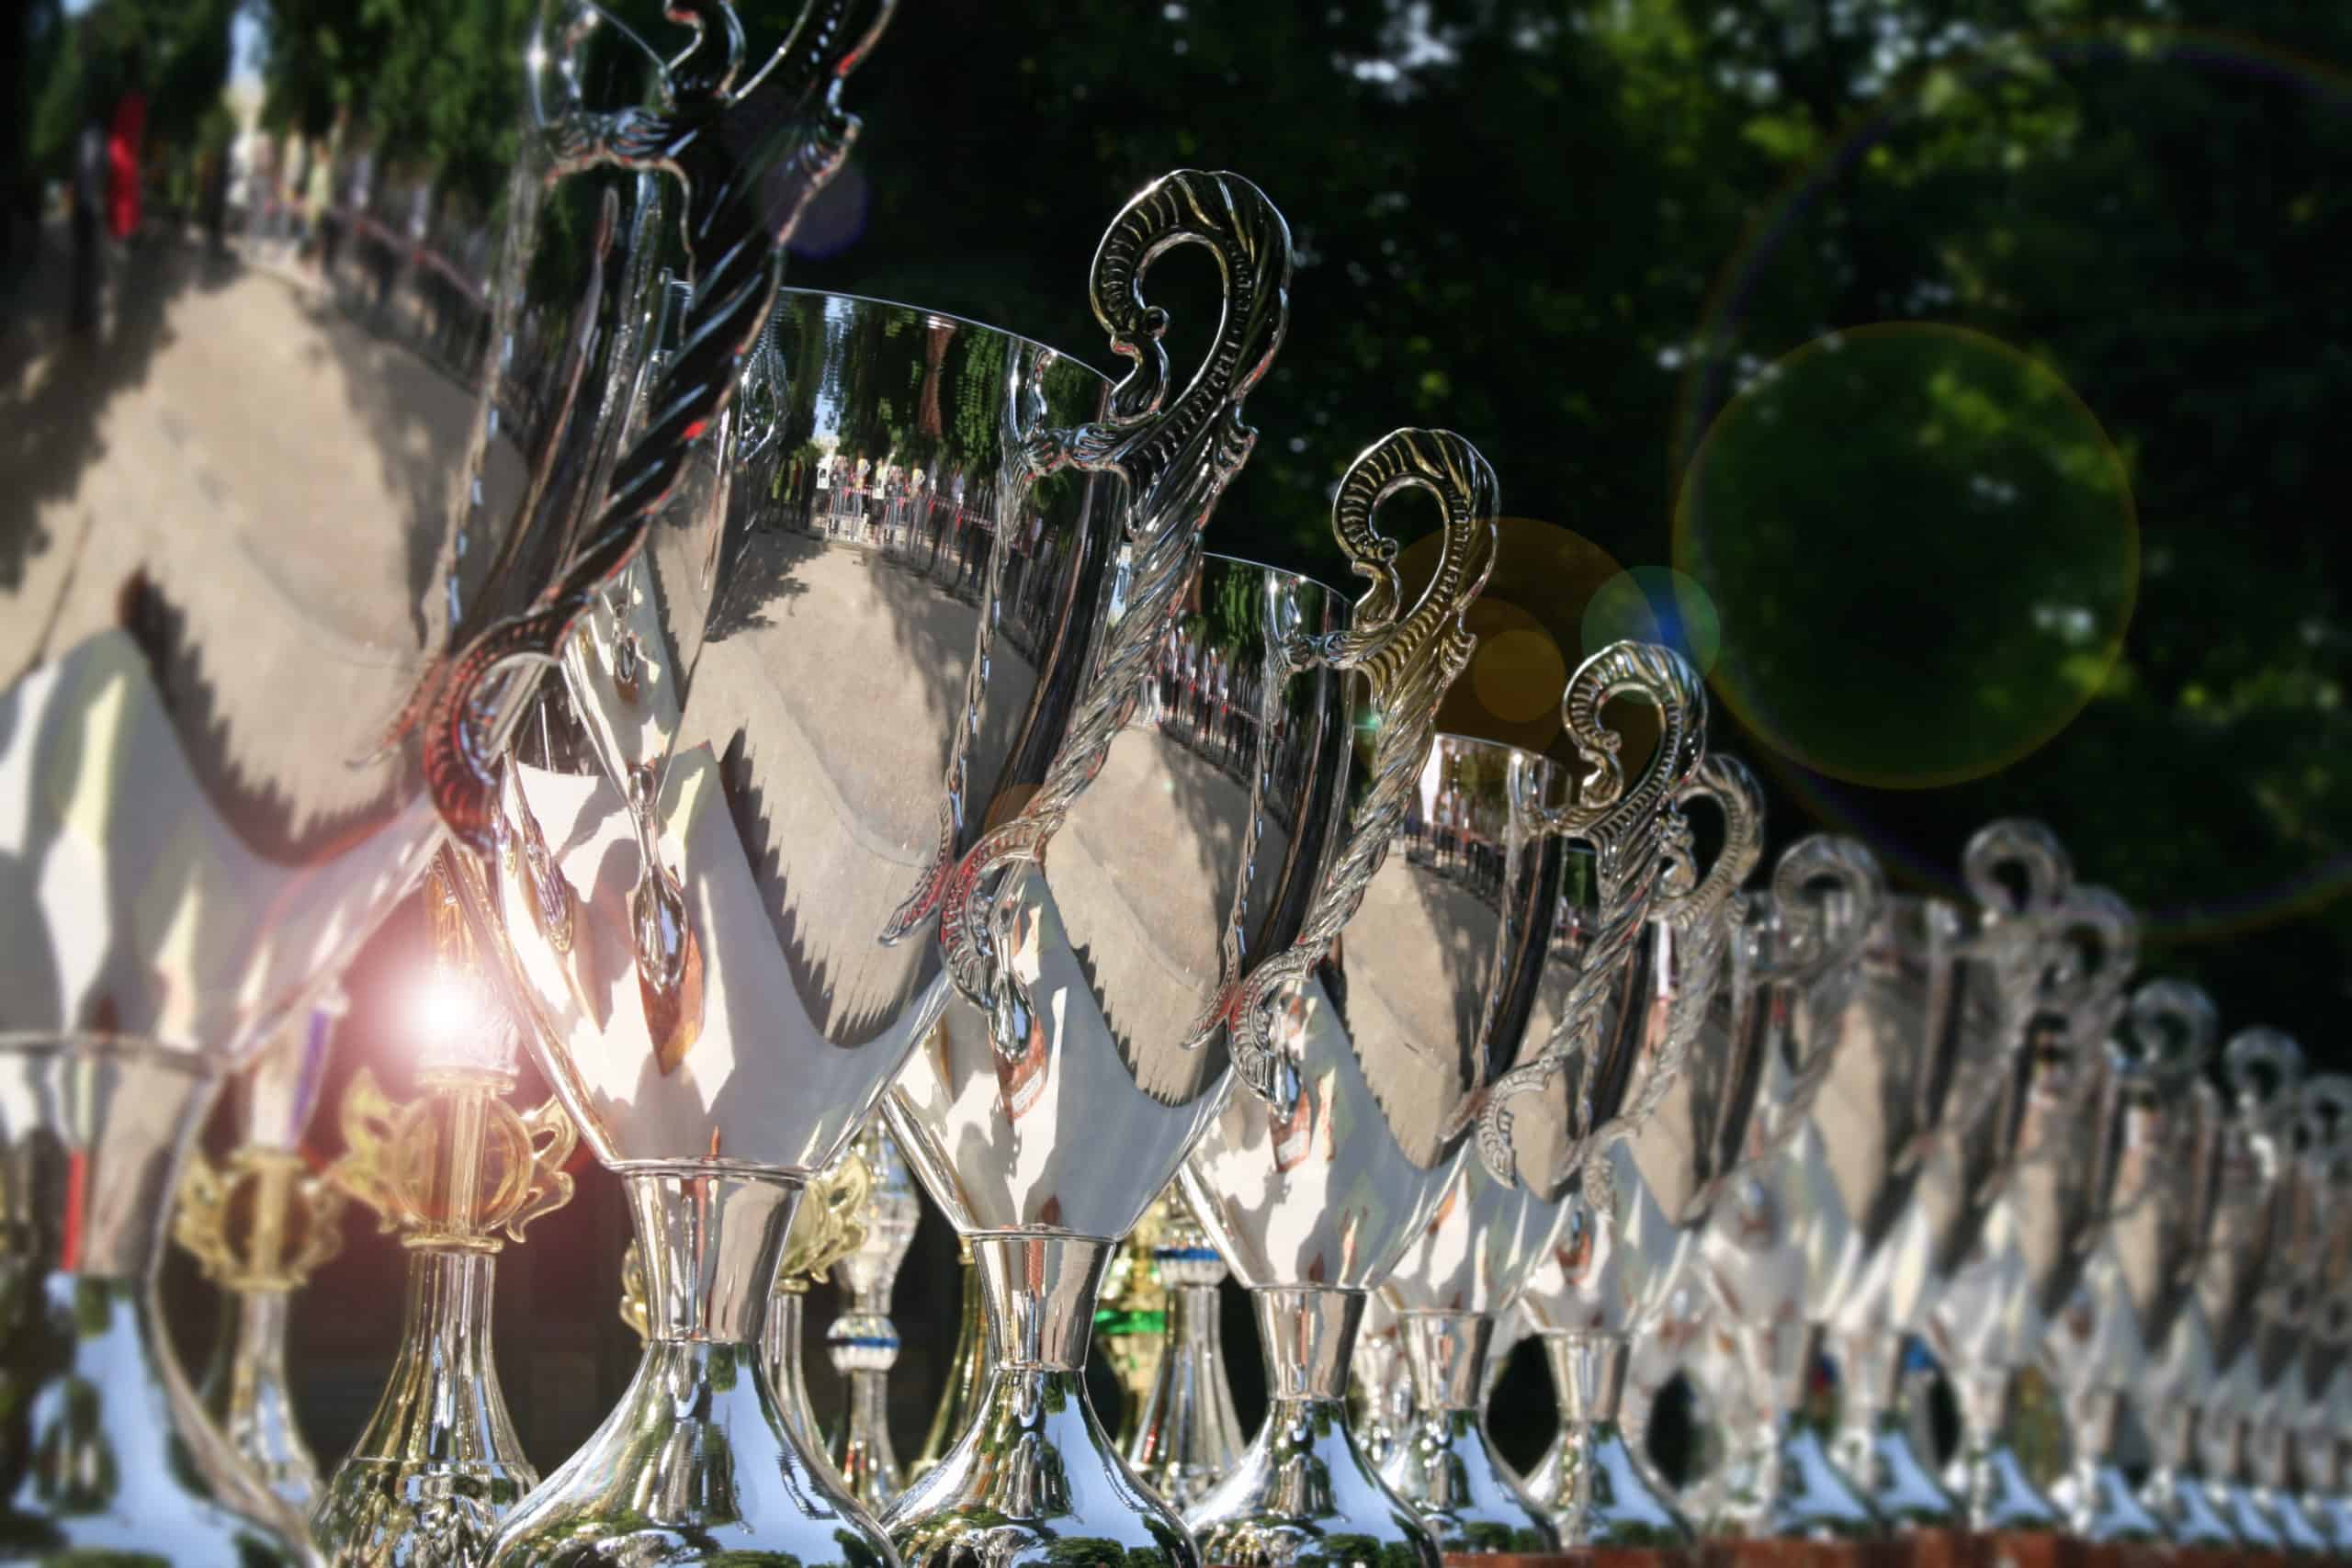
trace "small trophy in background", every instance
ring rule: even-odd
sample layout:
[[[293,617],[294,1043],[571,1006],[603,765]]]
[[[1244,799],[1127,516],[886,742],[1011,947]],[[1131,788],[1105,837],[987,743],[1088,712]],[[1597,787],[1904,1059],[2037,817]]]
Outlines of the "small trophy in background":
[[[191,1151],[182,1179],[173,1235],[230,1299],[219,1348],[201,1391],[202,1403],[235,1450],[270,1491],[306,1517],[317,1500],[319,1475],[315,1458],[297,1427],[286,1366],[286,1336],[290,1295],[340,1250],[343,1195],[311,1169],[300,1146],[313,1109],[335,1019],[344,1009],[339,996],[286,1029],[236,1085],[241,1144],[217,1167]]]
[[[516,1034],[512,1021],[483,987],[470,897],[460,887],[471,866],[446,853],[435,862],[424,894],[432,923],[434,961],[416,1074],[419,1097],[404,1104],[393,1101],[364,1066],[353,1078],[340,1111],[346,1153],[328,1172],[334,1186],[376,1211],[382,1232],[399,1231],[410,1254],[403,1340],[381,1400],[349,1456],[335,1469],[311,1522],[321,1546],[336,1568],[424,1562],[461,1568],[482,1562],[497,1523],[538,1481],[516,1435],[497,1378],[491,1327],[497,1254],[533,1220],[570,1201],[573,1181],[563,1170],[577,1140],[573,1123],[553,1100],[520,1112],[506,1101],[516,1083]]]
[[[983,1292],[972,1259],[968,1238],[958,1237],[961,1303],[957,1337],[947,1377],[919,1455],[909,1470],[909,1480],[919,1480],[938,1463],[973,1420],[989,1372],[989,1331]],[[1120,1279],[1120,1261],[1114,1259],[1111,1271],[1114,1280]],[[1096,1321],[1099,1332],[1105,1309],[1098,1309]],[[1132,1400],[1132,1407],[1140,1410],[1140,1400]],[[1114,1299],[1106,1286],[1104,1301]]]
[[[1121,1386],[1124,1403],[1116,1440],[1121,1452],[1133,1452],[1158,1374],[1168,1335],[1168,1295],[1151,1259],[1170,1224],[1177,1192],[1171,1185],[1148,1210],[1108,1263],[1093,1321],[1095,1341]],[[967,1271],[966,1299],[976,1310],[978,1303]],[[961,1425],[944,1434],[948,1444],[962,1432]]]
[[[1171,1506],[1187,1511],[1234,1470],[1246,1442],[1226,1374],[1222,1348],[1219,1288],[1228,1273],[1227,1265],[1174,1183],[1153,1206],[1160,1220],[1159,1233],[1147,1258],[1165,1297],[1165,1325],[1154,1376],[1126,1454],[1137,1472]]]
[[[891,1293],[921,1219],[921,1201],[907,1167],[877,1117],[860,1136],[854,1150],[871,1174],[870,1187],[859,1214],[861,1240],[839,1261],[849,1306],[834,1322],[827,1336],[829,1357],[846,1382],[848,1406],[828,1453],[855,1497],[871,1511],[880,1514],[903,1488],[906,1481],[888,1432],[887,1386],[901,1344],[889,1314]]]

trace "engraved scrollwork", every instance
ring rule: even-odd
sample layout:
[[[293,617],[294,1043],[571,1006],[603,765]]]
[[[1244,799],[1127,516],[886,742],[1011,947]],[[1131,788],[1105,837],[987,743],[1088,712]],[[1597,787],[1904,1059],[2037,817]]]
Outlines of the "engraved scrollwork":
[[[1163,176],[1136,196],[1113,222],[1094,258],[1091,299],[1114,351],[1136,365],[1112,391],[1110,419],[1071,429],[1031,429],[1023,440],[1024,466],[1037,479],[1067,468],[1119,474],[1127,483],[1122,530],[1128,557],[1125,605],[1105,632],[1074,705],[1063,745],[1018,815],[986,832],[950,870],[938,866],[890,924],[894,932],[916,930],[924,906],[936,899],[946,969],[959,992],[989,1013],[1000,1051],[1026,1037],[1027,992],[1001,957],[1007,945],[998,927],[1012,917],[1002,897],[1015,868],[1035,863],[1097,772],[1144,690],[1169,623],[1197,568],[1202,531],[1218,497],[1247,459],[1256,436],[1241,421],[1241,404],[1270,366],[1285,332],[1292,255],[1288,227],[1262,192],[1239,175],[1185,170]],[[1171,402],[1167,355],[1159,341],[1168,315],[1141,297],[1140,281],[1152,259],[1184,243],[1203,244],[1218,259],[1224,288],[1224,313],[1209,356]],[[975,670],[984,661],[985,644],[976,648]]]
[[[233,1152],[218,1169],[199,1154],[192,1154],[183,1177],[173,1224],[174,1239],[196,1258],[206,1277],[225,1290],[239,1292],[282,1292],[299,1289],[317,1269],[340,1254],[344,1194],[309,1172],[302,1155],[291,1150],[249,1145]],[[246,1215],[243,1236],[232,1235],[232,1212]],[[289,1244],[288,1221],[297,1221],[295,1235]],[[244,1204],[235,1202],[240,1190],[247,1194]]]
[[[571,1158],[577,1142],[577,1129],[560,1101],[552,1097],[519,1115],[500,1100],[492,1102],[500,1120],[510,1124],[517,1146],[517,1168],[521,1177],[511,1208],[503,1213],[483,1215],[483,1230],[503,1229],[511,1240],[521,1243],[525,1228],[531,1221],[567,1204],[574,1193],[574,1180],[564,1168]]]
[[[1750,970],[1749,984],[1783,987],[1810,985],[1850,968],[1877,924],[1887,897],[1883,874],[1877,858],[1857,840],[1817,833],[1791,845],[1775,866],[1761,929],[1744,931],[1741,963]],[[1789,1063],[1790,1080],[1760,1115],[1750,1164],[1758,1167],[1783,1150],[1804,1123],[1835,1064],[1835,1052],[1843,1036],[1837,1030],[1806,1028],[1793,1038],[1803,1054]]]
[[[2045,974],[2041,1010],[2062,1021],[2069,1043],[2085,1048],[2104,1039],[2123,1008],[2123,994],[2139,958],[2139,922],[2135,913],[2122,897],[2103,887],[2075,886],[2052,913],[2050,926],[2054,955]]]
[[[2241,1114],[2258,1123],[2267,1123],[2280,1106],[2290,1103],[2305,1073],[2305,1058],[2299,1043],[2279,1030],[2259,1026],[2239,1031],[2229,1039],[2222,1051],[2222,1077]]]
[[[2219,1033],[2219,1015],[2211,998],[2200,987],[2181,980],[2164,978],[2146,983],[2135,990],[2126,1010],[2124,1025],[2117,1036],[2139,1071],[2160,1082],[2174,1083],[2201,1073],[2211,1057]]]
[[[628,569],[683,478],[691,448],[721,426],[741,380],[741,363],[767,321],[782,276],[785,244],[809,201],[842,164],[859,125],[839,104],[840,83],[866,54],[895,9],[895,0],[875,0],[862,32],[849,25],[858,0],[813,0],[782,46],[739,88],[745,38],[727,0],[673,0],[666,15],[691,29],[690,45],[669,64],[662,107],[598,111],[573,102],[540,128],[552,181],[598,165],[675,176],[684,191],[682,230],[694,280],[676,353],[666,357],[646,404],[651,413],[614,468],[602,507],[556,581],[529,610],[492,623],[454,656],[429,671],[386,736],[387,746],[422,728],[427,787],[454,837],[479,853],[491,853],[497,761],[514,701],[500,675],[514,665],[548,666],[592,599]]]
[[[1498,489],[1492,470],[1468,441],[1450,432],[1400,429],[1360,454],[1340,482],[1332,526],[1356,573],[1372,581],[1348,627],[1320,639],[1300,636],[1283,660],[1290,670],[1318,663],[1365,673],[1379,726],[1366,786],[1354,809],[1344,843],[1326,872],[1294,943],[1245,976],[1235,974],[1239,953],[1230,949],[1219,1000],[1194,1032],[1197,1039],[1221,1022],[1227,1024],[1237,1075],[1282,1116],[1293,1111],[1300,1087],[1296,1068],[1275,1041],[1275,1010],[1282,998],[1306,976],[1352,918],[1402,824],[1430,749],[1437,709],[1476,649],[1462,618],[1483,587],[1493,562]],[[1440,558],[1430,580],[1408,612],[1393,567],[1397,547],[1374,526],[1374,515],[1384,501],[1410,486],[1434,494],[1443,514]]]
[[[1541,808],[1538,818],[1546,832],[1584,840],[1591,849],[1596,901],[1577,971],[1554,1033],[1535,1061],[1516,1067],[1498,1080],[1480,1114],[1477,1139],[1481,1158],[1498,1182],[1520,1181],[1511,1135],[1514,1100],[1544,1092],[1571,1060],[1580,1064],[1567,1163],[1589,1172],[1606,1163],[1586,1159],[1595,1134],[1604,1131],[1610,1113],[1596,1114],[1589,1100],[1597,1071],[1603,1008],[1653,908],[1659,878],[1668,806],[1693,774],[1702,758],[1707,710],[1704,688],[1695,670],[1680,655],[1663,646],[1621,641],[1589,658],[1570,678],[1563,705],[1566,734],[1587,767],[1570,803]],[[1608,703],[1630,695],[1654,705],[1660,721],[1657,744],[1642,773],[1628,785],[1622,759],[1623,739],[1602,721]],[[1610,1194],[1596,1191],[1596,1211]]]
[[[342,1103],[338,1120],[346,1153],[329,1169],[330,1179],[344,1191],[377,1214],[379,1234],[392,1234],[403,1225],[405,1211],[396,1187],[393,1156],[402,1107],[384,1092],[368,1067],[362,1066],[356,1071]]]

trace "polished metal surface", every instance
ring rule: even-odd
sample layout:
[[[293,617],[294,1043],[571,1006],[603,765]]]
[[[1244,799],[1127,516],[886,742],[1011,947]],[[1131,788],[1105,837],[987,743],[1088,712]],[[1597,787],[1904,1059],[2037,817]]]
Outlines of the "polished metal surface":
[[[0,1557],[20,1562],[140,1560],[209,1565],[317,1564],[300,1517],[261,1485],[204,1415],[167,1343],[153,1282],[181,1159],[218,1089],[226,1065],[219,1055],[111,1037],[0,1035],[0,1186],[7,1196],[15,1279],[6,1305],[5,1371],[17,1428],[7,1493],[0,1498]]]
[[[1266,1354],[1270,1409],[1257,1438],[1214,1489],[1197,1500],[1186,1514],[1206,1562],[1280,1568],[1434,1568],[1439,1557],[1434,1539],[1417,1513],[1385,1484],[1348,1427],[1344,1400],[1353,1345],[1368,1297],[1362,1292],[1269,1286],[1252,1291],[1252,1304]]]
[[[1219,1293],[1228,1269],[1184,1196],[1177,1191],[1167,1207],[1167,1223],[1148,1251],[1149,1264],[1166,1296],[1163,1343],[1132,1439],[1123,1450],[1140,1479],[1180,1514],[1189,1513],[1211,1487],[1233,1473],[1246,1443],[1226,1372]]]
[[[1501,840],[1515,848],[1571,840],[1589,905],[1538,886],[1523,934],[1504,952],[1511,977],[1498,994],[1528,999],[1493,1058],[1499,1074],[1476,1112],[1476,1156],[1464,1158],[1385,1287],[1399,1313],[1421,1413],[1419,1425],[1383,1461],[1383,1479],[1424,1514],[1444,1552],[1555,1551],[1557,1533],[1495,1452],[1484,1425],[1485,1364],[1497,1320],[1510,1310],[1566,1219],[1572,1193],[1606,1194],[1605,1161],[1588,1157],[1635,1130],[1677,1066],[1667,1047],[1670,1032],[1645,1030],[1658,950],[1644,939],[1660,888],[1690,870],[1667,852],[1683,843],[1673,805],[1702,761],[1706,703],[1694,671],[1668,649],[1620,642],[1588,659],[1570,678],[1563,705],[1566,730],[1587,768],[1562,804],[1512,795]],[[1619,760],[1620,739],[1600,722],[1606,703],[1625,696],[1648,704],[1659,717],[1658,739],[1636,772]]]
[[[711,1561],[883,1568],[894,1562],[888,1541],[820,1461],[811,1461],[786,1433],[762,1357],[761,1329],[799,1185],[785,1179],[682,1168],[630,1170],[625,1180],[645,1269],[649,1341],[630,1387],[599,1430],[506,1517],[489,1560],[499,1568],[562,1563]]]
[[[1593,1331],[1549,1331],[1541,1336],[1561,1415],[1561,1435],[1527,1478],[1527,1490],[1548,1508],[1565,1548],[1655,1549],[1682,1546],[1693,1540],[1692,1529],[1627,1439],[1618,1417],[1632,1347],[1626,1336]]]
[[[2233,1456],[2240,1451],[2241,1414],[2250,1397],[2253,1340],[2263,1279],[2260,1259],[2273,1253],[2284,1224],[2281,1199],[2303,1071],[2301,1052],[2293,1041],[2274,1031],[2252,1028],[2232,1037],[2222,1052],[2222,1077],[2231,1100],[2220,1140],[2206,1245],[2198,1255],[2193,1280],[2146,1385],[2154,1418],[2155,1461],[2140,1497],[2179,1542],[2235,1542],[2245,1524],[2269,1534],[2259,1516],[2233,1520],[2239,1507],[2227,1474],[2204,1476],[2205,1452],[2218,1444]]]
[[[500,1521],[539,1480],[514,1431],[498,1379],[491,1326],[497,1264],[494,1252],[424,1247],[410,1253],[405,1313],[399,1354],[377,1409],[349,1454],[337,1465],[311,1522],[321,1548],[337,1568],[481,1568]]]
[[[1351,1359],[1349,1396],[1351,1428],[1366,1459],[1376,1467],[1384,1465],[1403,1434],[1413,1425],[1417,1416],[1409,1366],[1403,1348],[1401,1321],[1386,1294],[1375,1292],[1369,1299],[1359,1325]]]
[[[848,1309],[827,1330],[828,1357],[848,1385],[848,1408],[827,1451],[855,1498],[870,1512],[879,1514],[903,1487],[905,1478],[890,1439],[886,1383],[899,1350],[899,1334],[889,1316],[890,1294],[921,1217],[921,1201],[908,1169],[878,1118],[859,1137],[855,1147],[872,1175],[861,1245],[837,1265],[841,1280],[850,1298]]]
[[[957,1335],[946,1378],[920,1453],[909,1469],[910,1480],[918,1480],[933,1468],[976,1419],[979,1397],[986,1385],[989,1359],[988,1323],[983,1288],[970,1255],[968,1239],[959,1238],[960,1306]]]

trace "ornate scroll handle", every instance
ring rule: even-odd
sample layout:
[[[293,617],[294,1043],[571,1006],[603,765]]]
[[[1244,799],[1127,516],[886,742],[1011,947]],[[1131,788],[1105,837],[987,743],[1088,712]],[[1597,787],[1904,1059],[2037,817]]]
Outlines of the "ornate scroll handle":
[[[2050,934],[2053,954],[2042,987],[2041,1007],[2063,1020],[2068,1042],[2077,1051],[2087,1051],[2103,1043],[2123,1006],[2123,993],[2138,963],[2139,925],[2136,914],[2123,898],[2105,887],[2077,886],[2052,914]],[[2073,938],[2089,937],[2091,958],[2086,964]]]
[[[2253,1122],[2267,1121],[2280,1107],[2289,1105],[2306,1071],[2303,1053],[2298,1042],[2279,1030],[2254,1026],[2233,1035],[2222,1050],[2222,1077],[2237,1111]]]
[[[2314,1074],[2302,1081],[2297,1101],[2298,1136],[2304,1148],[2324,1165],[2352,1145],[2352,1078],[2339,1073]]]
[[[1513,1068],[1497,1080],[1480,1113],[1477,1138],[1481,1157],[1496,1180],[1508,1184],[1521,1181],[1511,1137],[1515,1100],[1542,1093],[1571,1059],[1582,1063],[1573,1114],[1581,1121],[1593,1115],[1589,1102],[1598,1063],[1600,1013],[1651,912],[1657,888],[1668,805],[1692,776],[1702,759],[1707,704],[1697,671],[1669,648],[1627,641],[1611,645],[1583,662],[1570,679],[1563,702],[1566,733],[1588,767],[1572,801],[1558,807],[1539,807],[1535,815],[1543,831],[1582,840],[1593,849],[1597,902],[1591,933],[1555,1032],[1535,1060]],[[1621,696],[1636,696],[1655,705],[1661,720],[1657,745],[1643,773],[1628,786],[1621,759],[1622,738],[1601,722],[1607,703]],[[1601,1129],[1589,1123],[1570,1127],[1572,1165],[1585,1165],[1592,1134]]]
[[[806,1185],[793,1218],[777,1266],[776,1289],[799,1292],[826,1279],[833,1264],[854,1254],[865,1245],[867,1230],[866,1213],[875,1173],[854,1149]]]
[[[346,1093],[340,1116],[347,1153],[326,1173],[333,1185],[377,1212],[379,1235],[402,1230],[404,1246],[496,1252],[499,1230],[519,1244],[527,1223],[569,1202],[574,1182],[564,1169],[576,1145],[577,1129],[555,1099],[518,1114],[500,1095],[506,1077],[477,1070],[451,1070],[427,1075],[427,1093],[404,1105],[389,1099],[367,1067],[360,1068]],[[470,1172],[483,1184],[471,1192],[447,1192],[442,1171]],[[450,1146],[467,1135],[477,1141],[469,1154]]]
[[[182,1182],[173,1224],[174,1238],[196,1258],[206,1276],[225,1290],[239,1292],[289,1292],[302,1287],[315,1269],[339,1254],[344,1195],[309,1170],[301,1154],[289,1149],[248,1145],[236,1149],[218,1170],[199,1154],[192,1154]],[[242,1249],[231,1234],[230,1216],[235,1193],[247,1186],[252,1193],[245,1206],[248,1228]],[[300,1238],[289,1252],[285,1224],[291,1214],[300,1216]]]
[[[345,1095],[338,1117],[346,1153],[329,1168],[330,1180],[377,1214],[379,1235],[390,1235],[401,1228],[408,1214],[397,1187],[394,1148],[404,1108],[385,1094],[368,1067],[358,1067]]]
[[[2163,1085],[2181,1082],[2202,1073],[2212,1055],[2219,1033],[2218,1011],[2209,995],[2200,987],[2178,979],[2160,978],[2140,986],[2130,999],[2119,1038],[2134,1070]]]
[[[1674,799],[1663,838],[1660,894],[1652,919],[1673,928],[1675,944],[1666,1039],[1660,1051],[1639,1067],[1640,1077],[1613,1126],[1625,1136],[1635,1134],[1646,1123],[1680,1070],[1721,987],[1734,919],[1733,897],[1762,858],[1762,787],[1747,765],[1729,754],[1711,751]],[[1713,802],[1724,818],[1724,840],[1703,877],[1697,873],[1687,819],[1688,807],[1702,800]],[[1588,1196],[1597,1201],[1603,1194],[1595,1184],[1609,1180],[1608,1162],[1587,1157]]]
[[[1110,419],[1071,429],[1032,430],[1023,443],[1024,466],[1037,479],[1067,468],[1121,475],[1128,489],[1121,526],[1130,562],[1126,604],[1100,637],[1065,736],[1038,788],[1013,818],[985,833],[946,875],[940,896],[940,938],[950,978],[964,996],[989,1011],[1000,1052],[1025,1037],[1030,998],[1008,962],[1011,872],[1036,861],[1099,769],[1150,679],[1163,637],[1197,566],[1200,534],[1222,492],[1247,459],[1256,437],[1240,418],[1241,403],[1268,369],[1286,328],[1292,252],[1287,225],[1261,191],[1239,175],[1185,170],[1161,177],[1135,197],[1113,222],[1094,257],[1092,303],[1115,352],[1136,364],[1113,391]],[[1218,260],[1225,290],[1224,311],[1210,355],[1171,403],[1162,336],[1168,314],[1143,300],[1140,279],[1153,259],[1184,243],[1205,245]],[[893,929],[911,926],[903,908]]]
[[[520,1168],[523,1178],[510,1208],[485,1219],[484,1229],[502,1228],[515,1243],[521,1243],[525,1227],[533,1220],[566,1205],[574,1194],[574,1180],[565,1168],[577,1144],[578,1130],[558,1099],[551,1097],[526,1112],[514,1113],[502,1100],[492,1102],[512,1120],[528,1160]]]
[[[1966,944],[1969,953],[1991,971],[1997,1011],[1995,1048],[1981,1056],[1967,1052],[1957,1065],[1944,1115],[1935,1130],[1938,1139],[1956,1138],[1978,1122],[2010,1084],[2013,1053],[2022,1048],[2044,976],[2045,955],[2041,919],[2055,910],[2073,889],[2074,872],[2068,852],[2049,828],[2029,818],[2003,818],[1986,825],[1971,837],[1962,854],[1962,879],[1984,920]]]
[[[682,231],[694,288],[676,353],[662,366],[647,404],[653,413],[616,464],[605,500],[579,548],[529,611],[497,621],[426,674],[385,738],[388,747],[422,724],[426,784],[451,835],[481,855],[492,851],[497,756],[520,701],[499,676],[518,666],[548,667],[590,602],[629,566],[680,482],[695,444],[722,426],[741,380],[741,362],[763,328],[781,281],[786,243],[808,203],[843,164],[859,126],[839,104],[840,82],[864,59],[894,11],[896,0],[869,0],[873,16],[862,33],[848,24],[858,0],[810,0],[786,39],[752,79],[737,86],[745,38],[729,0],[671,0],[665,15],[692,30],[690,44],[667,67],[667,103],[657,112],[633,107],[605,113],[574,104],[540,127],[553,180],[597,166],[670,174],[684,186]]]
[[[1884,909],[1887,896],[1883,874],[1875,855],[1857,840],[1816,833],[1800,840],[1783,853],[1771,879],[1766,932],[1742,931],[1742,941],[1774,950],[1738,960],[1753,976],[1739,983],[1783,988],[1808,987],[1857,963]],[[1788,1089],[1759,1115],[1758,1148],[1752,1163],[1759,1166],[1782,1151],[1806,1119],[1836,1061],[1843,1031],[1824,1025],[1836,1021],[1833,1016],[1815,1016],[1796,1046]],[[1756,1006],[1778,1006],[1759,998]]]
[[[2054,908],[2073,888],[2074,875],[2070,856],[2049,828],[2026,818],[2006,818],[1986,825],[1971,838],[1962,852],[1962,877],[1971,895],[1983,908],[2002,916],[2034,914]],[[2015,874],[2020,887],[2011,887],[2008,874]]]
[[[1498,491],[1492,470],[1469,442],[1451,432],[1399,429],[1362,452],[1342,479],[1334,506],[1333,529],[1356,574],[1372,581],[1347,628],[1318,638],[1298,634],[1283,662],[1293,671],[1320,664],[1365,673],[1378,726],[1367,785],[1353,811],[1340,850],[1328,866],[1295,940],[1245,977],[1231,976],[1199,1033],[1227,1024],[1237,1074],[1282,1117],[1295,1110],[1300,1087],[1297,1068],[1275,1040],[1275,1013],[1283,998],[1307,976],[1355,914],[1402,824],[1430,750],[1438,707],[1476,649],[1462,618],[1483,587],[1493,563]],[[1393,565],[1397,547],[1373,526],[1378,506],[1408,486],[1434,494],[1444,516],[1436,571],[1410,610],[1400,615],[1401,593]]]

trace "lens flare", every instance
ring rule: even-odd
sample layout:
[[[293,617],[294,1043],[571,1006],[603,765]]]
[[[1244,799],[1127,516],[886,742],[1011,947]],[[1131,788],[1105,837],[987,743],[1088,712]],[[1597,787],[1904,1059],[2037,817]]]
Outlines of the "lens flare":
[[[2098,693],[2119,654],[2138,585],[2137,536],[2126,468],[2096,419],[2052,369],[1984,334],[1952,327],[1895,322],[1823,337],[1762,371],[1722,413],[1697,453],[1678,502],[1674,558],[1719,610],[1722,655],[1713,682],[1734,713],[1768,744],[1823,775],[1883,788],[1934,788],[1982,776],[2015,762],[2056,736]]]
[[[1713,671],[1722,648],[1720,618],[1710,596],[1695,580],[1666,567],[1637,567],[1612,578],[1595,594],[1583,620],[1584,647],[1588,655],[1614,641],[1629,639],[1661,642],[1681,653],[1702,675]]]

